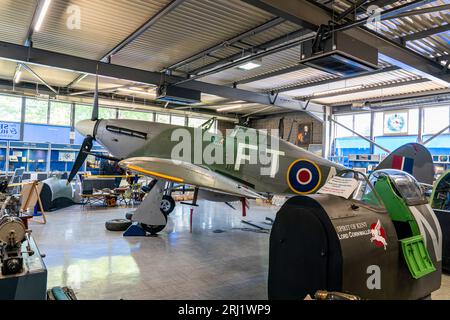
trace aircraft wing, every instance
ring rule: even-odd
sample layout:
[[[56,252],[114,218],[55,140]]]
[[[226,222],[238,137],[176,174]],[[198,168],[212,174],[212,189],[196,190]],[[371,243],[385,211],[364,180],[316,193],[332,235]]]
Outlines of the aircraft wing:
[[[232,179],[211,170],[191,163],[175,160],[152,157],[137,157],[125,159],[119,162],[120,166],[127,170],[140,173],[152,177],[174,182],[181,184],[185,184],[242,197],[255,199],[258,198],[264,199],[265,197],[254,190]]]

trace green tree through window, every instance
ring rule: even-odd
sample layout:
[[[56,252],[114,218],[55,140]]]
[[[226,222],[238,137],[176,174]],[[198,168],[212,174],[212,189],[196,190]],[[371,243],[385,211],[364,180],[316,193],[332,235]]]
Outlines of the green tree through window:
[[[0,119],[3,121],[20,122],[21,120],[21,113],[22,99],[19,97],[6,96],[0,95]]]
[[[47,124],[48,108],[48,100],[47,100],[26,99],[26,105],[25,122],[30,123]]]

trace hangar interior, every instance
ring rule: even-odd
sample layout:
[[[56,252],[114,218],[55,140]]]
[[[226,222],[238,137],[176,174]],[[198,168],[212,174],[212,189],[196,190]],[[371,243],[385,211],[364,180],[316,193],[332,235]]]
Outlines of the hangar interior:
[[[381,194],[381,206],[389,213],[376,221],[351,222],[369,224],[357,240],[390,254],[374,262],[384,266],[384,259],[398,259],[398,270],[380,269],[390,275],[408,273],[397,277],[409,292],[388,285],[367,298],[402,299],[419,298],[450,299],[449,257],[450,253],[450,134],[450,2],[446,0],[112,0],[0,0],[0,182],[6,182],[0,190],[0,234],[2,270],[0,285],[7,288],[15,278],[24,278],[22,288],[0,291],[0,299],[163,299],[266,299],[274,297],[303,299],[302,289],[282,289],[270,283],[279,276],[274,272],[290,260],[269,261],[269,250],[283,223],[275,214],[292,207],[305,209],[313,195],[338,173],[348,167],[364,186]],[[235,163],[217,167],[195,163],[169,164],[170,135],[155,133],[182,127],[213,135],[220,146],[226,136],[253,129],[277,133],[280,159],[272,182]],[[350,248],[339,231],[337,216],[331,219],[340,242],[341,266],[327,272],[340,275],[336,284],[317,285],[313,290],[341,291],[365,298],[363,291],[346,276],[353,253],[364,258],[366,253]],[[400,208],[391,208],[376,185],[382,185],[383,175],[372,175],[380,168],[404,170],[419,181],[387,171],[394,193],[403,200],[403,208],[425,206],[434,209],[422,216],[438,223],[424,230],[414,208],[400,219]],[[394,180],[401,176],[420,192],[419,201],[411,202]],[[402,240],[399,221],[410,223],[412,232]],[[414,146],[414,156],[394,152],[406,144]],[[423,251],[419,262],[406,254],[414,249]],[[424,146],[432,159],[426,163],[417,145]],[[24,257],[17,258],[10,252],[28,246]],[[339,196],[342,201],[356,200],[356,184],[351,195]],[[301,250],[307,238],[299,238],[293,250]],[[9,246],[11,230],[22,237]],[[165,222],[154,223],[160,214],[160,201]],[[431,178],[421,181],[425,170],[432,170]],[[371,210],[359,217],[381,214]],[[152,212],[152,218],[141,218],[147,212]]]

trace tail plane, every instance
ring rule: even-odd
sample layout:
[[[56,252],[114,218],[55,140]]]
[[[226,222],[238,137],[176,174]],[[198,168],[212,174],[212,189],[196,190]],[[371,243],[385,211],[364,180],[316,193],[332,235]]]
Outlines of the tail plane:
[[[385,169],[398,169],[409,173],[412,175],[421,183],[432,185],[434,180],[434,168],[432,156],[426,147],[417,143],[409,143],[400,147],[394,151],[384,160],[380,163],[376,170]]]

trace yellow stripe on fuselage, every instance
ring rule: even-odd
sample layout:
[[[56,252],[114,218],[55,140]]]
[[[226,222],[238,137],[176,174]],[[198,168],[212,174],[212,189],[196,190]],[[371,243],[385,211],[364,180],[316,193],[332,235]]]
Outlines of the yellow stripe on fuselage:
[[[128,168],[135,171],[152,176],[175,182],[182,183],[185,181],[183,179],[167,175],[160,173],[155,172],[147,170],[137,166],[133,165],[129,165]]]

